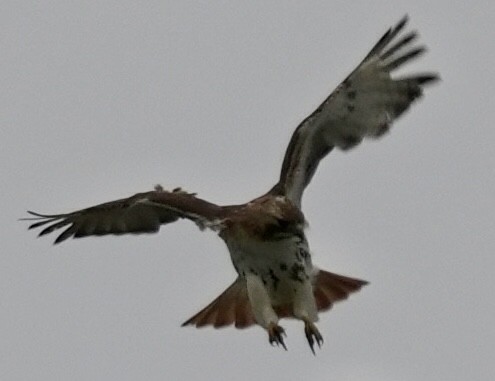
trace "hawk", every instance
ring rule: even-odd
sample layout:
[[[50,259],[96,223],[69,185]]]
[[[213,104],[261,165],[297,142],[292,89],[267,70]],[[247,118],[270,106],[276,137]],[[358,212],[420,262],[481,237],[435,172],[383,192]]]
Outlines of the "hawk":
[[[314,175],[320,161],[334,149],[348,150],[356,146],[365,138],[380,138],[389,130],[393,122],[404,113],[415,100],[422,96],[423,87],[436,81],[439,75],[433,73],[423,73],[393,78],[392,72],[423,53],[426,48],[412,44],[417,39],[417,32],[403,32],[407,21],[407,15],[384,34],[356,68],[323,102],[314,112],[301,122],[294,132],[286,151],[278,181],[267,193],[245,204],[220,206],[202,199],[179,188],[168,191],[157,185],[154,190],[64,214],[42,214],[30,211],[31,228],[42,228],[39,237],[63,228],[54,243],[59,243],[67,239],[91,236],[149,233],[157,232],[161,226],[182,219],[192,220],[201,230],[215,231],[227,246],[238,278],[217,298],[182,324],[200,327],[210,325],[216,328],[231,325],[241,329],[257,323],[267,331],[269,343],[285,347],[285,330],[278,324],[280,318],[294,318],[303,321],[304,332],[312,352],[323,343],[323,337],[315,325],[319,312],[329,309],[334,303],[345,299],[365,285],[365,281],[322,270],[313,264],[305,232],[306,221],[301,209],[302,194]]]

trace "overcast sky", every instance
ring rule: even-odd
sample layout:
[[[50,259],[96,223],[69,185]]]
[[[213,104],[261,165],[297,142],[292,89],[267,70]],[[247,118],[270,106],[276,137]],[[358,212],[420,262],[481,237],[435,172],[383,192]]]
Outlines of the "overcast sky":
[[[0,380],[294,380],[489,380],[495,378],[495,258],[495,192],[494,5],[493,1],[375,1],[205,2],[201,5],[182,1],[15,1],[2,1],[0,16],[0,155],[2,239],[0,273]],[[286,145],[295,126],[320,103],[357,64],[386,29],[407,13],[411,16],[410,29],[418,29],[429,51],[422,59],[407,66],[407,71],[437,70],[443,78],[380,142],[369,142],[348,153],[334,152],[322,163],[304,198],[304,210],[309,223],[308,237],[316,264],[325,269],[370,281],[370,285],[320,317],[319,328],[326,340],[315,358],[306,344],[301,323],[285,320],[288,352],[269,346],[265,332],[258,327],[245,330],[180,328],[180,324],[222,292],[236,276],[225,246],[213,233],[200,233],[192,223],[182,222],[165,227],[156,235],[83,239],[52,246],[53,236],[38,240],[19,219],[27,209],[48,213],[64,212],[145,191],[158,182],[167,188],[182,186],[215,203],[242,203],[263,193],[276,182]]]

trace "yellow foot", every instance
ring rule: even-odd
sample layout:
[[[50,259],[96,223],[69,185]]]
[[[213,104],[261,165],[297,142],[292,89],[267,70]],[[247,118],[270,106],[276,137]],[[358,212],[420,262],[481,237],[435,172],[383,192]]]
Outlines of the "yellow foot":
[[[305,329],[304,327],[305,334],[311,350],[315,356],[315,354],[314,345],[316,340],[317,345],[320,349],[323,342],[323,338],[319,331],[313,323],[309,321],[305,321]]]
[[[283,336],[286,336],[285,333],[284,329],[280,326],[274,323],[270,323],[267,330],[268,331],[269,339],[269,343],[273,346],[274,344],[279,345],[281,345],[286,351],[287,349],[283,339]]]

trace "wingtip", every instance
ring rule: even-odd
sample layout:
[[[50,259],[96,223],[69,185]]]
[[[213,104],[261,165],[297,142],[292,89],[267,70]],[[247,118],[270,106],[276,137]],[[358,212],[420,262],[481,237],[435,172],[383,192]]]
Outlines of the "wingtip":
[[[360,287],[362,287],[366,286],[370,284],[370,282],[366,280],[361,280],[361,284]]]
[[[409,22],[409,18],[408,14],[405,14],[394,27],[390,28],[392,29],[392,33],[394,37],[400,33],[405,27],[408,23]]]
[[[25,212],[28,214],[35,217],[24,217],[18,218],[18,221],[24,221],[37,220],[41,218],[43,218],[43,216],[35,212],[28,210]]]
[[[427,73],[429,74],[422,75],[418,77],[418,83],[421,85],[429,85],[442,81],[442,79],[439,74],[440,73]]]
[[[53,244],[54,246],[59,244],[68,238],[69,237],[66,237],[62,235],[63,233],[57,237],[54,241]]]
[[[403,15],[397,24],[396,23],[395,29],[401,29],[408,23],[409,19],[409,15],[407,13]]]
[[[42,214],[29,210],[27,210],[27,213],[33,216],[41,218],[47,217],[47,215]]]

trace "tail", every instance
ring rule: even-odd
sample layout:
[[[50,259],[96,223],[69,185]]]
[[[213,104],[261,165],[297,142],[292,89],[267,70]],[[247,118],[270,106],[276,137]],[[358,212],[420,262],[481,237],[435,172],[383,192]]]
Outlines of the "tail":
[[[248,296],[245,280],[238,277],[233,284],[228,287],[224,292],[211,303],[182,324],[182,326],[191,325],[195,326],[199,328],[204,326],[211,325],[216,328],[220,328],[234,324],[236,328],[246,328],[256,323],[250,302]],[[326,311],[336,302],[346,299],[352,293],[358,291],[369,282],[344,276],[321,270],[317,270],[314,280],[313,291],[318,311]],[[275,310],[280,318],[289,317],[293,316],[291,306],[274,306]]]
[[[199,328],[207,325],[211,325],[216,328],[224,327],[229,325],[234,324],[236,328],[245,328],[256,323],[248,296],[246,284],[245,280],[238,277],[233,284],[228,287],[224,292],[211,303],[199,312],[182,324],[182,326],[193,325]]]
[[[335,302],[347,299],[350,294],[358,291],[369,282],[363,280],[352,278],[321,270],[317,270],[313,286],[313,291],[318,311],[324,311],[330,309]]]

